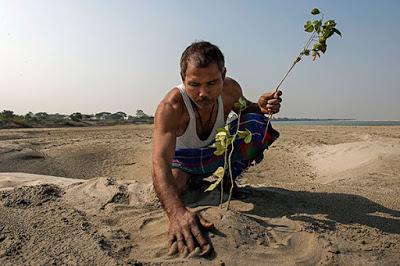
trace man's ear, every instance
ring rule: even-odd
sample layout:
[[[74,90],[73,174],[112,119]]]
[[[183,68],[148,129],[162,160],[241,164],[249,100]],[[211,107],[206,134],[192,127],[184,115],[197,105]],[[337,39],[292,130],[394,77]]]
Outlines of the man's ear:
[[[226,73],[227,71],[225,66],[222,72],[222,79],[224,80],[226,76]]]

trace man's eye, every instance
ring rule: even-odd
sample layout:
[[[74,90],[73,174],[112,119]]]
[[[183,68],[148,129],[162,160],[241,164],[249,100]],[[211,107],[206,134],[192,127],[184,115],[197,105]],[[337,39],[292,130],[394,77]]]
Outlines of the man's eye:
[[[207,83],[210,85],[215,85],[217,83],[214,81]]]
[[[198,84],[190,84],[190,86],[194,87],[198,87],[200,85]]]

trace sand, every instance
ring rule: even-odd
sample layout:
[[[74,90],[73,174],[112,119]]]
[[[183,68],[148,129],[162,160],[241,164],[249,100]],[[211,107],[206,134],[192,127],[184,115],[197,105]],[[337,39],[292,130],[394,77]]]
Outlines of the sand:
[[[205,257],[188,259],[167,255],[167,218],[153,190],[150,173],[152,125],[138,126],[125,126],[88,128],[0,130],[0,265],[131,265],[354,265],[400,265],[400,127],[303,126],[275,125],[282,135],[265,154],[265,159],[242,176],[239,183],[251,195],[242,201],[234,200],[229,211],[219,208],[219,191],[208,193],[198,190],[185,193],[184,199],[188,206],[215,224],[215,228],[205,234],[215,250]]]

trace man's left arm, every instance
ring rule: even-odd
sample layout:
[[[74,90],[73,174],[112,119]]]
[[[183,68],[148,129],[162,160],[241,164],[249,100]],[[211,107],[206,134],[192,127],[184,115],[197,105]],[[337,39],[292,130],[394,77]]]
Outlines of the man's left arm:
[[[256,103],[250,101],[246,99],[247,104],[247,108],[241,112],[243,113],[248,113],[271,114],[275,114],[279,112],[282,99],[281,98],[282,92],[278,90],[279,91],[265,93],[261,95]],[[230,85],[230,93],[233,94],[234,101],[237,102],[240,97],[244,97],[242,89],[240,85],[234,80],[228,77]],[[238,112],[234,106],[233,111]]]
[[[247,108],[243,111],[241,112],[245,113],[249,113],[270,114],[275,114],[279,112],[280,108],[280,104],[282,100],[281,98],[282,92],[278,90],[279,91],[265,93],[260,96],[258,102],[256,103],[250,101],[246,99],[247,104]]]

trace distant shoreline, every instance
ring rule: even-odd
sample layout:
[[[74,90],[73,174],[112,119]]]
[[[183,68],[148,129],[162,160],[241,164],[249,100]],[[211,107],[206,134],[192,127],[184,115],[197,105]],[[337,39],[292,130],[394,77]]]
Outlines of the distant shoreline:
[[[400,126],[400,120],[367,120],[345,119],[319,119],[309,120],[300,119],[296,120],[272,120],[272,123],[283,125],[322,125],[343,126]]]

